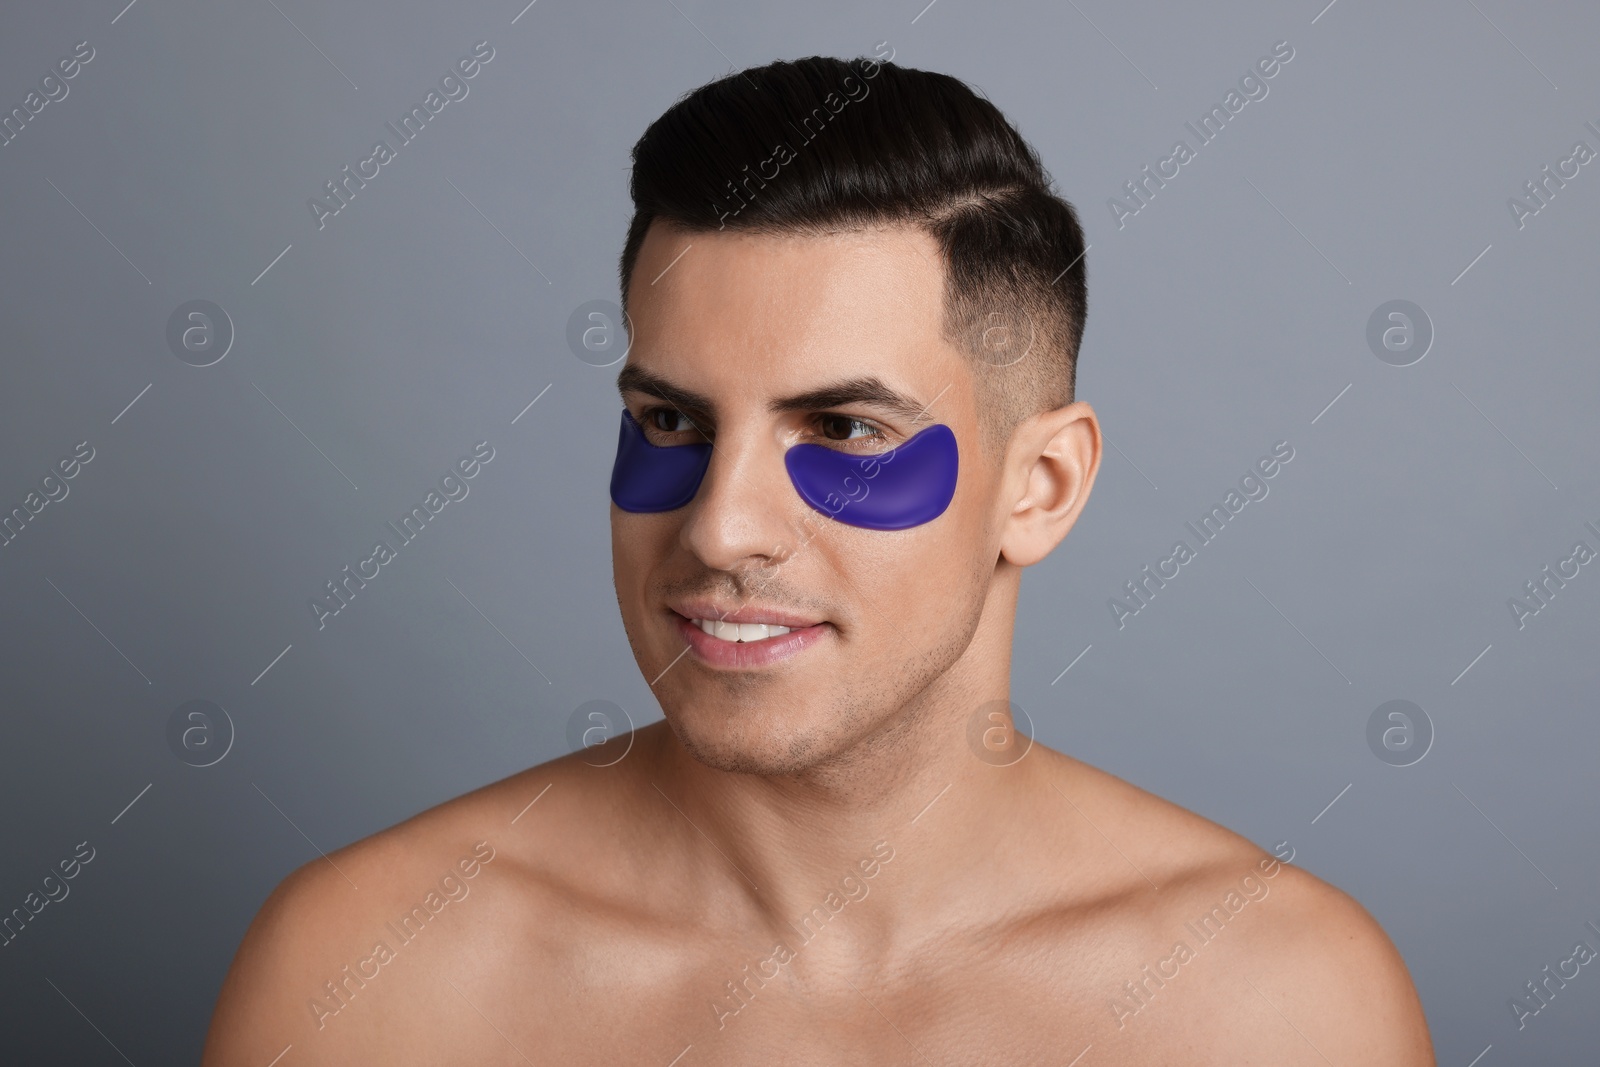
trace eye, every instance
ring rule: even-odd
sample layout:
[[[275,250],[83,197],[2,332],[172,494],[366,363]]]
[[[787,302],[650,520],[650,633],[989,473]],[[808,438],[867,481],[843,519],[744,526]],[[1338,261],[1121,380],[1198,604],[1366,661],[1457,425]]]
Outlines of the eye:
[[[862,420],[839,414],[825,414],[818,417],[818,421],[824,436],[831,440],[843,441],[868,439],[882,436],[880,431],[872,424]],[[862,431],[857,435],[856,430]]]
[[[697,431],[695,425],[683,413],[672,407],[658,406],[647,408],[643,411],[639,420],[641,426],[665,434]]]

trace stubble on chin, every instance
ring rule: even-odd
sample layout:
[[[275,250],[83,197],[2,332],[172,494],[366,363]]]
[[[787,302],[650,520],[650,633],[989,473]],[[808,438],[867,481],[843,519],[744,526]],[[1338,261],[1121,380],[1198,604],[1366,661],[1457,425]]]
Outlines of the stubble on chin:
[[[730,728],[724,725],[705,722],[694,724],[685,723],[679,715],[667,714],[668,724],[679,743],[689,755],[704,766],[724,772],[771,777],[787,776],[804,772],[818,761],[818,753],[827,747],[814,731],[799,733],[775,725],[763,731],[758,727],[741,726]],[[756,717],[756,711],[735,710],[732,714]]]

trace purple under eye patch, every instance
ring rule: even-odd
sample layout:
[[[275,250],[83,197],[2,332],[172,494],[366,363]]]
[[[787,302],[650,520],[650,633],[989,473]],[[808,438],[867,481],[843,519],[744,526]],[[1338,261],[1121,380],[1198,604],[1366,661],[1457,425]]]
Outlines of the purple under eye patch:
[[[686,505],[695,495],[709,463],[713,447],[708,442],[676,446],[657,446],[648,441],[642,429],[624,407],[610,487],[611,498],[622,510],[642,513],[669,511]]]
[[[947,509],[956,488],[959,455],[955,437],[949,427],[941,424],[925,428],[896,448],[874,455],[851,454],[814,444],[799,444],[786,451],[785,464],[795,489],[810,507],[842,523],[875,530],[897,530],[917,526],[935,519]]]
[[[934,424],[899,446],[879,454],[853,454],[814,444],[793,445],[785,454],[785,466],[795,490],[811,508],[840,522],[867,529],[899,530],[927,523],[945,511],[954,495],[960,458],[954,434],[947,426]],[[651,444],[625,408],[610,486],[612,501],[628,512],[662,512],[682,507],[692,500],[708,466],[713,446],[707,443],[663,447]]]

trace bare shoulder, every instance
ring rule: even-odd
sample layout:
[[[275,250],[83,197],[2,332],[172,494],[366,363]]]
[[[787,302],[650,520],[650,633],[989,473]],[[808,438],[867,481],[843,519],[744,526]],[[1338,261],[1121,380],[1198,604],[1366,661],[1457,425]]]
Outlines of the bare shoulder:
[[[1120,891],[1101,912],[1116,917],[1104,926],[1116,977],[1100,981],[1108,1029],[1144,1054],[1182,1044],[1193,1060],[1241,1063],[1242,1043],[1250,1043],[1272,1063],[1425,1065],[1435,1062],[1423,1013],[1406,965],[1381,926],[1352,896],[1208,819],[1090,766],[1047,749],[1046,767],[1057,789],[1117,852],[1124,868]]]
[[[1322,1063],[1326,1057],[1342,1064],[1431,1065],[1435,1060],[1422,1008],[1406,964],[1381,926],[1355,898],[1300,868],[1272,860],[1278,872],[1270,880],[1274,906],[1260,910],[1257,923],[1242,929],[1239,976],[1250,989],[1252,1008],[1246,1014],[1277,1030],[1289,1048],[1299,1047],[1297,1062]]]
[[[296,1062],[444,1062],[481,1042],[485,1027],[472,1013],[478,980],[504,963],[505,930],[545,895],[560,897],[534,859],[546,844],[538,824],[547,807],[574,807],[573,782],[584,778],[564,757],[465,794],[337,851],[310,860],[284,878],[261,906],[237,950],[214,1010],[203,1059],[205,1067],[268,1063],[292,1045]]]

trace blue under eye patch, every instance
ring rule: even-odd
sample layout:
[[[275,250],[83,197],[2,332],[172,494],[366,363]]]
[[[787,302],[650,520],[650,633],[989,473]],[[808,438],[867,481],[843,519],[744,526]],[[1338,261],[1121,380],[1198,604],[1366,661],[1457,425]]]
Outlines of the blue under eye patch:
[[[796,444],[785,453],[785,465],[792,484],[803,500],[815,510],[845,524],[876,530],[899,530],[927,523],[944,512],[953,498],[960,459],[955,437],[947,425],[934,425],[914,435],[900,446],[878,454],[851,454],[817,444]],[[710,461],[712,446],[708,443],[661,447],[651,444],[625,408],[611,483],[611,497],[620,509],[632,512],[666,512],[686,505],[695,495]]]

